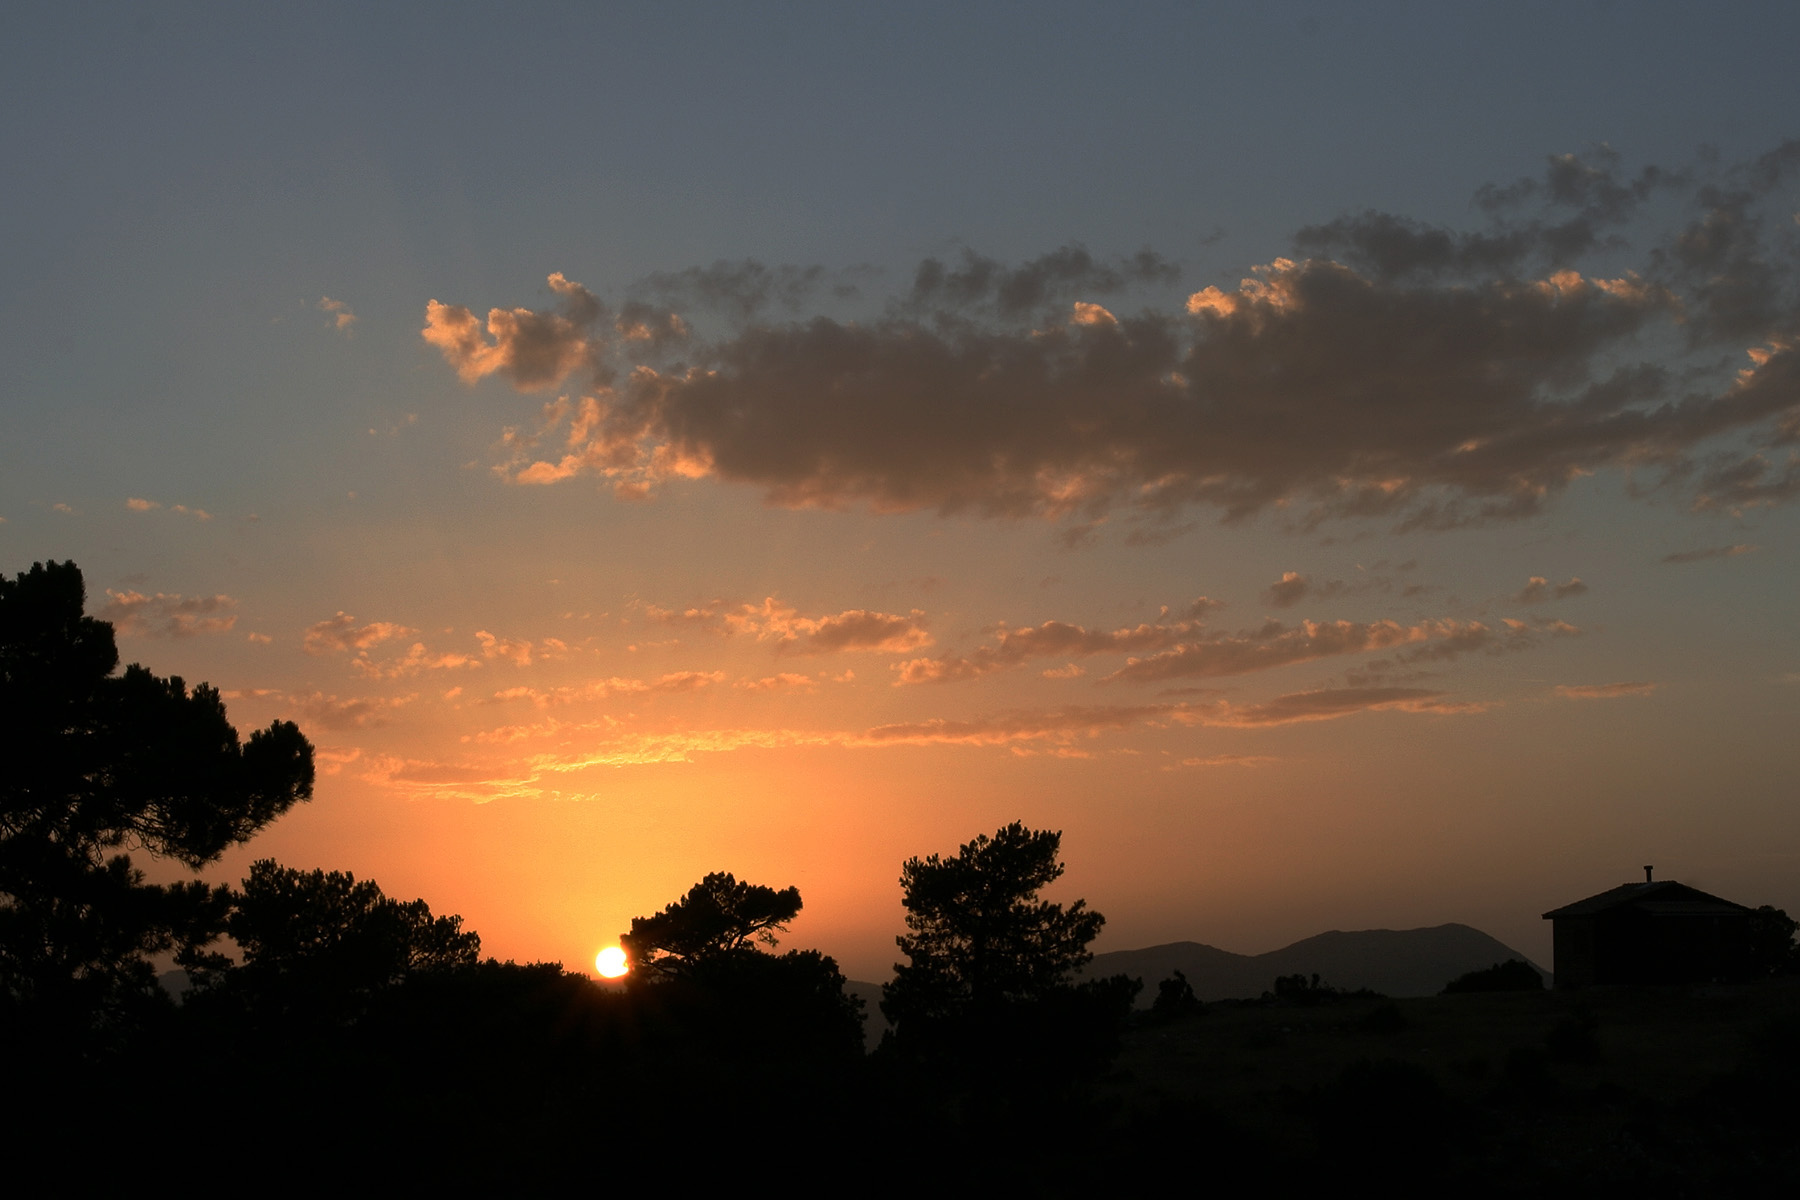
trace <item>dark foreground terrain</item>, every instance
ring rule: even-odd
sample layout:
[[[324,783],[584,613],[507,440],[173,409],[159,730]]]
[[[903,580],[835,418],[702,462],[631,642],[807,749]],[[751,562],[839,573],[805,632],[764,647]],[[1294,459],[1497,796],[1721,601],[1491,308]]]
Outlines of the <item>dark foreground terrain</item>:
[[[10,1160],[60,1163],[66,1178],[165,1173],[223,1187],[276,1176],[301,1191],[461,1185],[530,1196],[626,1177],[686,1185],[766,1183],[803,1193],[1065,1195],[1169,1185],[1279,1195],[1369,1181],[1389,1194],[1494,1195],[1791,1196],[1800,1180],[1800,987],[1777,983],[1738,988],[1472,994],[1401,1000],[1322,994],[1206,1005],[1177,1016],[1134,1015],[1111,1067],[1077,1080],[1052,1059],[985,1076],[964,1061],[922,1061],[803,1045],[776,1015],[679,1006],[661,989],[633,1001],[554,970],[485,968],[471,977],[493,995],[408,986],[352,1029],[287,1033],[176,1025],[165,1040],[82,1066],[40,1057],[31,1071],[10,1073],[5,1131]]]
[[[1791,1195],[1800,1178],[1800,987],[1774,983],[1759,986],[1470,994],[1415,999],[1337,998],[1310,1004],[1215,1004],[1186,1017],[1134,1027],[1101,1094],[1117,1137],[1108,1156],[1114,1169],[1185,1155],[1195,1175],[1330,1180],[1373,1176],[1400,1190],[1427,1185],[1475,1195],[1519,1195],[1586,1186],[1596,1193],[1660,1196]]]

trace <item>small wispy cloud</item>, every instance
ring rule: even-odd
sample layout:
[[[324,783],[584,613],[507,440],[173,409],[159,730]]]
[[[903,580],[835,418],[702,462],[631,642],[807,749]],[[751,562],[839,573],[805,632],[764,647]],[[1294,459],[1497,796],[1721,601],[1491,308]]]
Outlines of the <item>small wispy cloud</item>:
[[[353,335],[353,328],[358,318],[347,302],[322,296],[316,307],[330,318],[334,329],[347,336]]]
[[[1651,694],[1659,687],[1658,683],[1646,681],[1634,681],[1595,685],[1563,685],[1555,688],[1555,695],[1570,699],[1606,699],[1630,696],[1639,696]]]
[[[689,693],[720,684],[726,679],[723,672],[680,671],[666,674],[654,680],[615,677],[592,681],[584,685],[538,688],[522,685],[495,691],[489,702],[529,701],[540,708],[603,700],[616,696],[648,696]]]
[[[475,635],[482,645],[483,657],[489,659],[502,659],[518,666],[529,666],[532,660],[533,643],[529,640],[498,637],[485,630],[478,630]]]
[[[303,717],[327,729],[342,730],[382,725],[388,722],[390,713],[410,703],[417,698],[417,693],[395,697],[360,697],[342,698],[315,691],[306,693],[289,693],[288,700],[299,707]]]
[[[1190,757],[1181,759],[1177,765],[1181,768],[1194,768],[1220,766],[1258,767],[1274,763],[1279,760],[1273,756],[1257,755],[1225,754],[1203,757]],[[1164,769],[1173,771],[1175,765]]]
[[[422,642],[414,642],[406,654],[384,661],[373,660],[363,653],[351,660],[352,669],[369,678],[401,678],[425,671],[480,668],[483,664],[470,656],[454,652],[430,653]]]
[[[342,698],[316,690],[293,691],[271,688],[230,689],[222,693],[226,700],[254,699],[272,699],[297,708],[304,721],[325,728],[338,731],[387,725],[391,713],[419,699],[417,693],[389,697],[371,696]],[[339,754],[336,759],[339,766],[358,757],[360,751],[352,749]]]
[[[1273,608],[1291,608],[1307,598],[1319,599],[1326,598],[1343,590],[1343,585],[1339,580],[1317,585],[1299,572],[1287,570],[1277,582],[1269,586],[1262,594],[1263,602]]]
[[[1547,600],[1562,600],[1582,595],[1591,589],[1578,577],[1572,577],[1564,584],[1551,584],[1545,576],[1531,576],[1525,586],[1511,597],[1514,603],[1527,605],[1541,603]]]
[[[161,502],[139,497],[131,497],[126,500],[125,509],[135,512],[152,512],[165,508]],[[212,519],[212,514],[206,510],[177,503],[167,506],[168,511],[180,515],[187,516],[200,521],[208,521]]]
[[[187,638],[202,633],[227,632],[234,627],[237,617],[231,611],[238,603],[232,598],[222,594],[209,597],[159,593],[151,595],[135,591],[115,592],[108,589],[109,602],[98,612],[101,619],[112,622],[119,633],[130,636]]]
[[[1720,546],[1701,548],[1666,555],[1661,561],[1666,564],[1683,564],[1716,559],[1736,557],[1758,551],[1760,547],[1750,544],[1729,544]]]
[[[752,692],[811,691],[816,690],[817,685],[815,680],[804,674],[784,672],[775,675],[754,680],[748,679],[740,680],[736,686]]]
[[[372,622],[359,626],[352,615],[340,611],[333,617],[316,623],[306,629],[303,638],[303,645],[307,653],[316,656],[347,650],[362,651],[385,640],[418,632],[413,629],[391,622]]]
[[[858,608],[816,617],[800,616],[796,609],[769,596],[760,604],[727,605],[723,600],[678,611],[650,605],[644,610],[649,621],[672,626],[690,626],[726,636],[745,634],[773,644],[778,653],[801,656],[848,652],[904,653],[933,644],[925,625],[925,612],[915,609],[904,615]]]

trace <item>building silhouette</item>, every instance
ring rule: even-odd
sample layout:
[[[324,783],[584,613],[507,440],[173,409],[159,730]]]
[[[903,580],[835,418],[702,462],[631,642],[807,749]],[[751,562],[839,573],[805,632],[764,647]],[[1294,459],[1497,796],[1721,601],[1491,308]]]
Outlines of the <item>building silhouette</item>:
[[[1652,881],[1652,867],[1645,866],[1645,881],[1623,885],[1542,914],[1553,922],[1555,987],[1561,989],[1620,984],[1687,984],[1744,980],[1752,977],[1751,909],[1672,880]]]

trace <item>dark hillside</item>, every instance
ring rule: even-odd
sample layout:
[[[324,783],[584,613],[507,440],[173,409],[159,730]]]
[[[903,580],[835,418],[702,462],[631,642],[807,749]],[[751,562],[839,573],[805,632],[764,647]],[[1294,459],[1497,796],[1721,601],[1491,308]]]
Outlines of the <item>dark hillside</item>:
[[[1085,973],[1092,978],[1122,973],[1145,981],[1146,989],[1139,995],[1139,1007],[1147,1007],[1155,993],[1155,984],[1180,969],[1202,1001],[1253,998],[1269,990],[1276,976],[1318,974],[1327,984],[1347,990],[1367,989],[1396,997],[1436,995],[1447,982],[1463,974],[1524,955],[1480,931],[1458,923],[1412,930],[1330,931],[1258,956],[1240,955],[1192,941],[1096,955]]]

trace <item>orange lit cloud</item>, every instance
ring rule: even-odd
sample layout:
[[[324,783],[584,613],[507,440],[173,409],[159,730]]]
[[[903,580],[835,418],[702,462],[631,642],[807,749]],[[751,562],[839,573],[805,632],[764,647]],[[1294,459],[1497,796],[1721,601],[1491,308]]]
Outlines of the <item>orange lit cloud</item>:
[[[691,692],[723,682],[725,676],[723,672],[680,671],[666,674],[654,680],[613,677],[581,685],[546,688],[518,686],[493,692],[492,700],[497,702],[528,701],[539,707],[603,700],[616,696],[647,696]]]
[[[314,755],[319,774],[326,776],[338,775],[348,765],[360,759],[362,752],[360,748],[345,748],[317,746]]]
[[[977,677],[1014,666],[1038,657],[1067,657],[1155,650],[1176,646],[1201,627],[1193,620],[1164,624],[1146,624],[1110,631],[1090,630],[1078,625],[1052,620],[1031,628],[1000,629],[993,644],[981,646],[966,657],[918,658],[898,665],[897,685],[953,682]]]
[[[560,311],[542,313],[523,308],[489,310],[485,330],[469,308],[429,301],[422,338],[440,351],[464,382],[472,384],[491,374],[502,374],[521,392],[553,386],[591,357],[590,341],[584,330],[603,310],[598,300],[588,290],[556,273],[548,276],[548,284],[561,300]]]
[[[924,613],[916,609],[906,616],[858,609],[816,619],[796,618],[785,622],[778,635],[777,645],[784,653],[819,654],[851,650],[887,653],[902,653],[931,644],[933,638],[922,627]]]
[[[200,521],[211,521],[212,515],[206,510],[181,504],[174,504],[168,507],[170,512],[180,515],[188,516]],[[151,512],[165,507],[159,502],[137,497],[127,498],[125,506],[128,510],[136,512]]]
[[[465,736],[462,740],[466,742],[503,745],[550,737],[572,727],[570,723],[551,718],[541,722],[502,726]]]
[[[1177,766],[1187,768],[1218,766],[1231,766],[1254,767],[1269,765],[1279,761],[1271,756],[1226,754],[1204,757],[1190,757],[1181,759]]]
[[[1405,626],[1389,619],[1370,623],[1305,621],[1293,627],[1271,619],[1258,628],[1233,634],[1205,634],[1197,621],[1142,625],[1114,631],[1094,631],[1057,621],[1017,630],[1001,629],[996,641],[965,656],[914,659],[896,665],[897,685],[957,682],[980,677],[1037,657],[1068,657],[1150,650],[1149,657],[1130,657],[1125,665],[1104,676],[1102,681],[1158,682],[1184,678],[1213,678],[1249,674],[1319,659],[1402,647],[1401,661],[1447,660],[1477,650],[1492,652],[1530,647],[1539,633],[1575,635],[1581,630],[1562,621],[1503,621],[1497,628],[1471,621],[1435,620]],[[1059,670],[1043,672],[1046,678],[1071,678],[1083,673],[1074,663]]]
[[[1151,253],[1107,263],[1074,246],[1013,267],[968,252],[960,263],[921,262],[911,289],[875,318],[850,322],[799,310],[819,284],[808,272],[737,264],[665,278],[667,296],[714,300],[739,326],[711,342],[682,333],[680,362],[663,353],[673,312],[634,299],[615,315],[584,289],[553,275],[558,301],[546,309],[492,309],[484,326],[468,308],[431,302],[424,335],[465,381],[500,372],[521,388],[546,387],[586,368],[576,400],[548,408],[536,432],[509,429],[498,470],[509,481],[547,483],[592,475],[625,497],[645,498],[662,479],[707,477],[754,486],[776,505],[1070,518],[1069,537],[1092,538],[1108,508],[1133,507],[1160,518],[1197,504],[1234,519],[1277,508],[1303,524],[1336,517],[1390,517],[1407,527],[1444,528],[1535,514],[1578,479],[1606,468],[1653,474],[1704,508],[1734,513],[1800,496],[1800,456],[1779,453],[1800,428],[1800,350],[1791,334],[1791,264],[1766,230],[1791,151],[1734,170],[1732,186],[1689,190],[1690,222],[1672,233],[1646,226],[1636,272],[1580,268],[1581,258],[1628,245],[1617,237],[1680,172],[1626,177],[1607,153],[1551,158],[1541,176],[1482,191],[1471,233],[1370,211],[1299,231],[1299,253],[1192,292],[1184,304],[1127,310],[1097,302],[1106,292],[1172,283],[1177,271]],[[1749,356],[1741,371],[1718,368],[1718,347]],[[777,294],[794,315],[784,323],[763,315]]]
[[[529,641],[497,637],[486,630],[477,630],[475,636],[482,646],[483,657],[490,659],[500,658],[517,666],[527,666],[532,662],[533,644]]]
[[[904,615],[857,608],[819,617],[801,617],[794,608],[769,597],[759,605],[727,606],[721,602],[677,611],[650,606],[645,610],[648,619],[667,625],[696,627],[727,635],[742,634],[773,643],[780,653],[805,656],[850,651],[889,653],[903,653],[930,645],[933,639],[924,627],[925,613],[916,609]]]
[[[101,619],[112,622],[119,633],[129,636],[140,636],[186,638],[197,634],[225,632],[233,629],[237,616],[231,612],[237,602],[226,594],[205,597],[158,593],[150,596],[136,591],[114,592],[107,590],[108,602],[97,614]]]
[[[357,316],[346,302],[328,297],[322,297],[317,304],[317,310],[329,316],[336,331],[347,336],[352,335]]]
[[[1133,658],[1105,678],[1110,681],[1155,682],[1184,678],[1211,678],[1245,674],[1321,658],[1379,650],[1427,641],[1454,631],[1449,624],[1436,621],[1407,627],[1391,620],[1363,623],[1339,620],[1334,622],[1305,621],[1293,628],[1272,620],[1255,630],[1181,644],[1146,658]]]
[[[538,798],[546,791],[532,783],[529,776],[498,773],[490,766],[442,762],[391,755],[374,755],[366,760],[362,778],[415,799],[465,800],[480,803],[510,798]]]
[[[1284,695],[1259,705],[1226,703],[1071,706],[962,719],[937,718],[884,724],[864,729],[729,728],[633,729],[610,716],[574,724],[553,718],[533,724],[504,726],[463,738],[471,746],[504,747],[556,739],[560,747],[498,764],[446,763],[392,759],[373,763],[369,777],[411,794],[485,800],[508,796],[567,795],[558,779],[586,770],[693,761],[696,757],[752,749],[831,748],[859,750],[952,746],[1087,758],[1083,743],[1137,729],[1168,730],[1209,727],[1246,730],[1343,718],[1378,711],[1433,715],[1478,713],[1484,705],[1454,701],[1441,692],[1409,688],[1375,687],[1329,689]],[[1276,761],[1270,756],[1226,754],[1184,758],[1181,766],[1257,766]],[[620,693],[641,694],[658,686],[644,681],[607,681],[581,698],[589,698],[613,684]]]
[[[352,660],[351,665],[354,670],[370,678],[401,678],[425,671],[466,668],[478,668],[483,664],[469,656],[452,652],[430,653],[423,643],[415,642],[403,656],[378,663],[363,654]]]
[[[870,729],[858,737],[844,736],[845,744],[879,745],[917,745],[948,744],[978,746],[999,746],[1021,741],[1096,736],[1104,731],[1128,728],[1149,719],[1168,716],[1184,711],[1177,705],[1142,705],[1134,706],[1077,706],[964,720],[933,719],[882,725]]]
[[[1123,502],[1155,509],[1198,501],[1246,514],[1283,499],[1310,499],[1331,514],[1407,513],[1427,525],[1526,513],[1583,471],[1647,456],[1648,441],[1602,423],[1657,396],[1658,380],[1633,375],[1568,404],[1560,381],[1673,309],[1665,293],[1560,275],[1544,284],[1497,281],[1481,289],[1400,286],[1361,277],[1337,263],[1282,261],[1235,292],[1200,298],[1191,330],[1175,318],[1146,316],[1015,333],[965,328],[955,335],[898,318],[854,327],[820,319],[801,326],[751,328],[719,351],[717,365],[670,374],[646,363],[567,410],[546,410],[552,423],[530,440],[512,434],[509,479],[542,483],[590,472],[643,489],[674,475],[711,475],[762,486],[774,504],[830,507],[861,500],[879,509],[1058,515]],[[1781,407],[1773,393],[1750,405],[1720,400],[1708,432],[1760,419]],[[1388,367],[1403,347],[1408,356],[1442,354],[1402,381]],[[464,377],[487,370],[474,350],[446,354]],[[1356,424],[1334,419],[1348,393],[1360,394]],[[556,458],[533,457],[538,440],[554,438],[561,448]],[[1544,340],[1530,354],[1517,344],[1520,329]],[[1323,355],[1335,363],[1331,371],[1299,370]],[[1545,438],[1569,444],[1546,462]],[[1055,418],[1021,427],[1016,413]],[[1570,430],[1572,407],[1589,421]],[[1309,343],[1302,361],[1285,348]]]
[[[815,680],[805,675],[785,672],[755,680],[741,680],[737,686],[755,692],[816,691],[817,684]]]
[[[305,630],[302,644],[307,653],[316,656],[348,650],[362,651],[391,638],[414,634],[416,630],[392,622],[372,622],[358,627],[354,617],[340,610],[334,617],[316,623]]]

